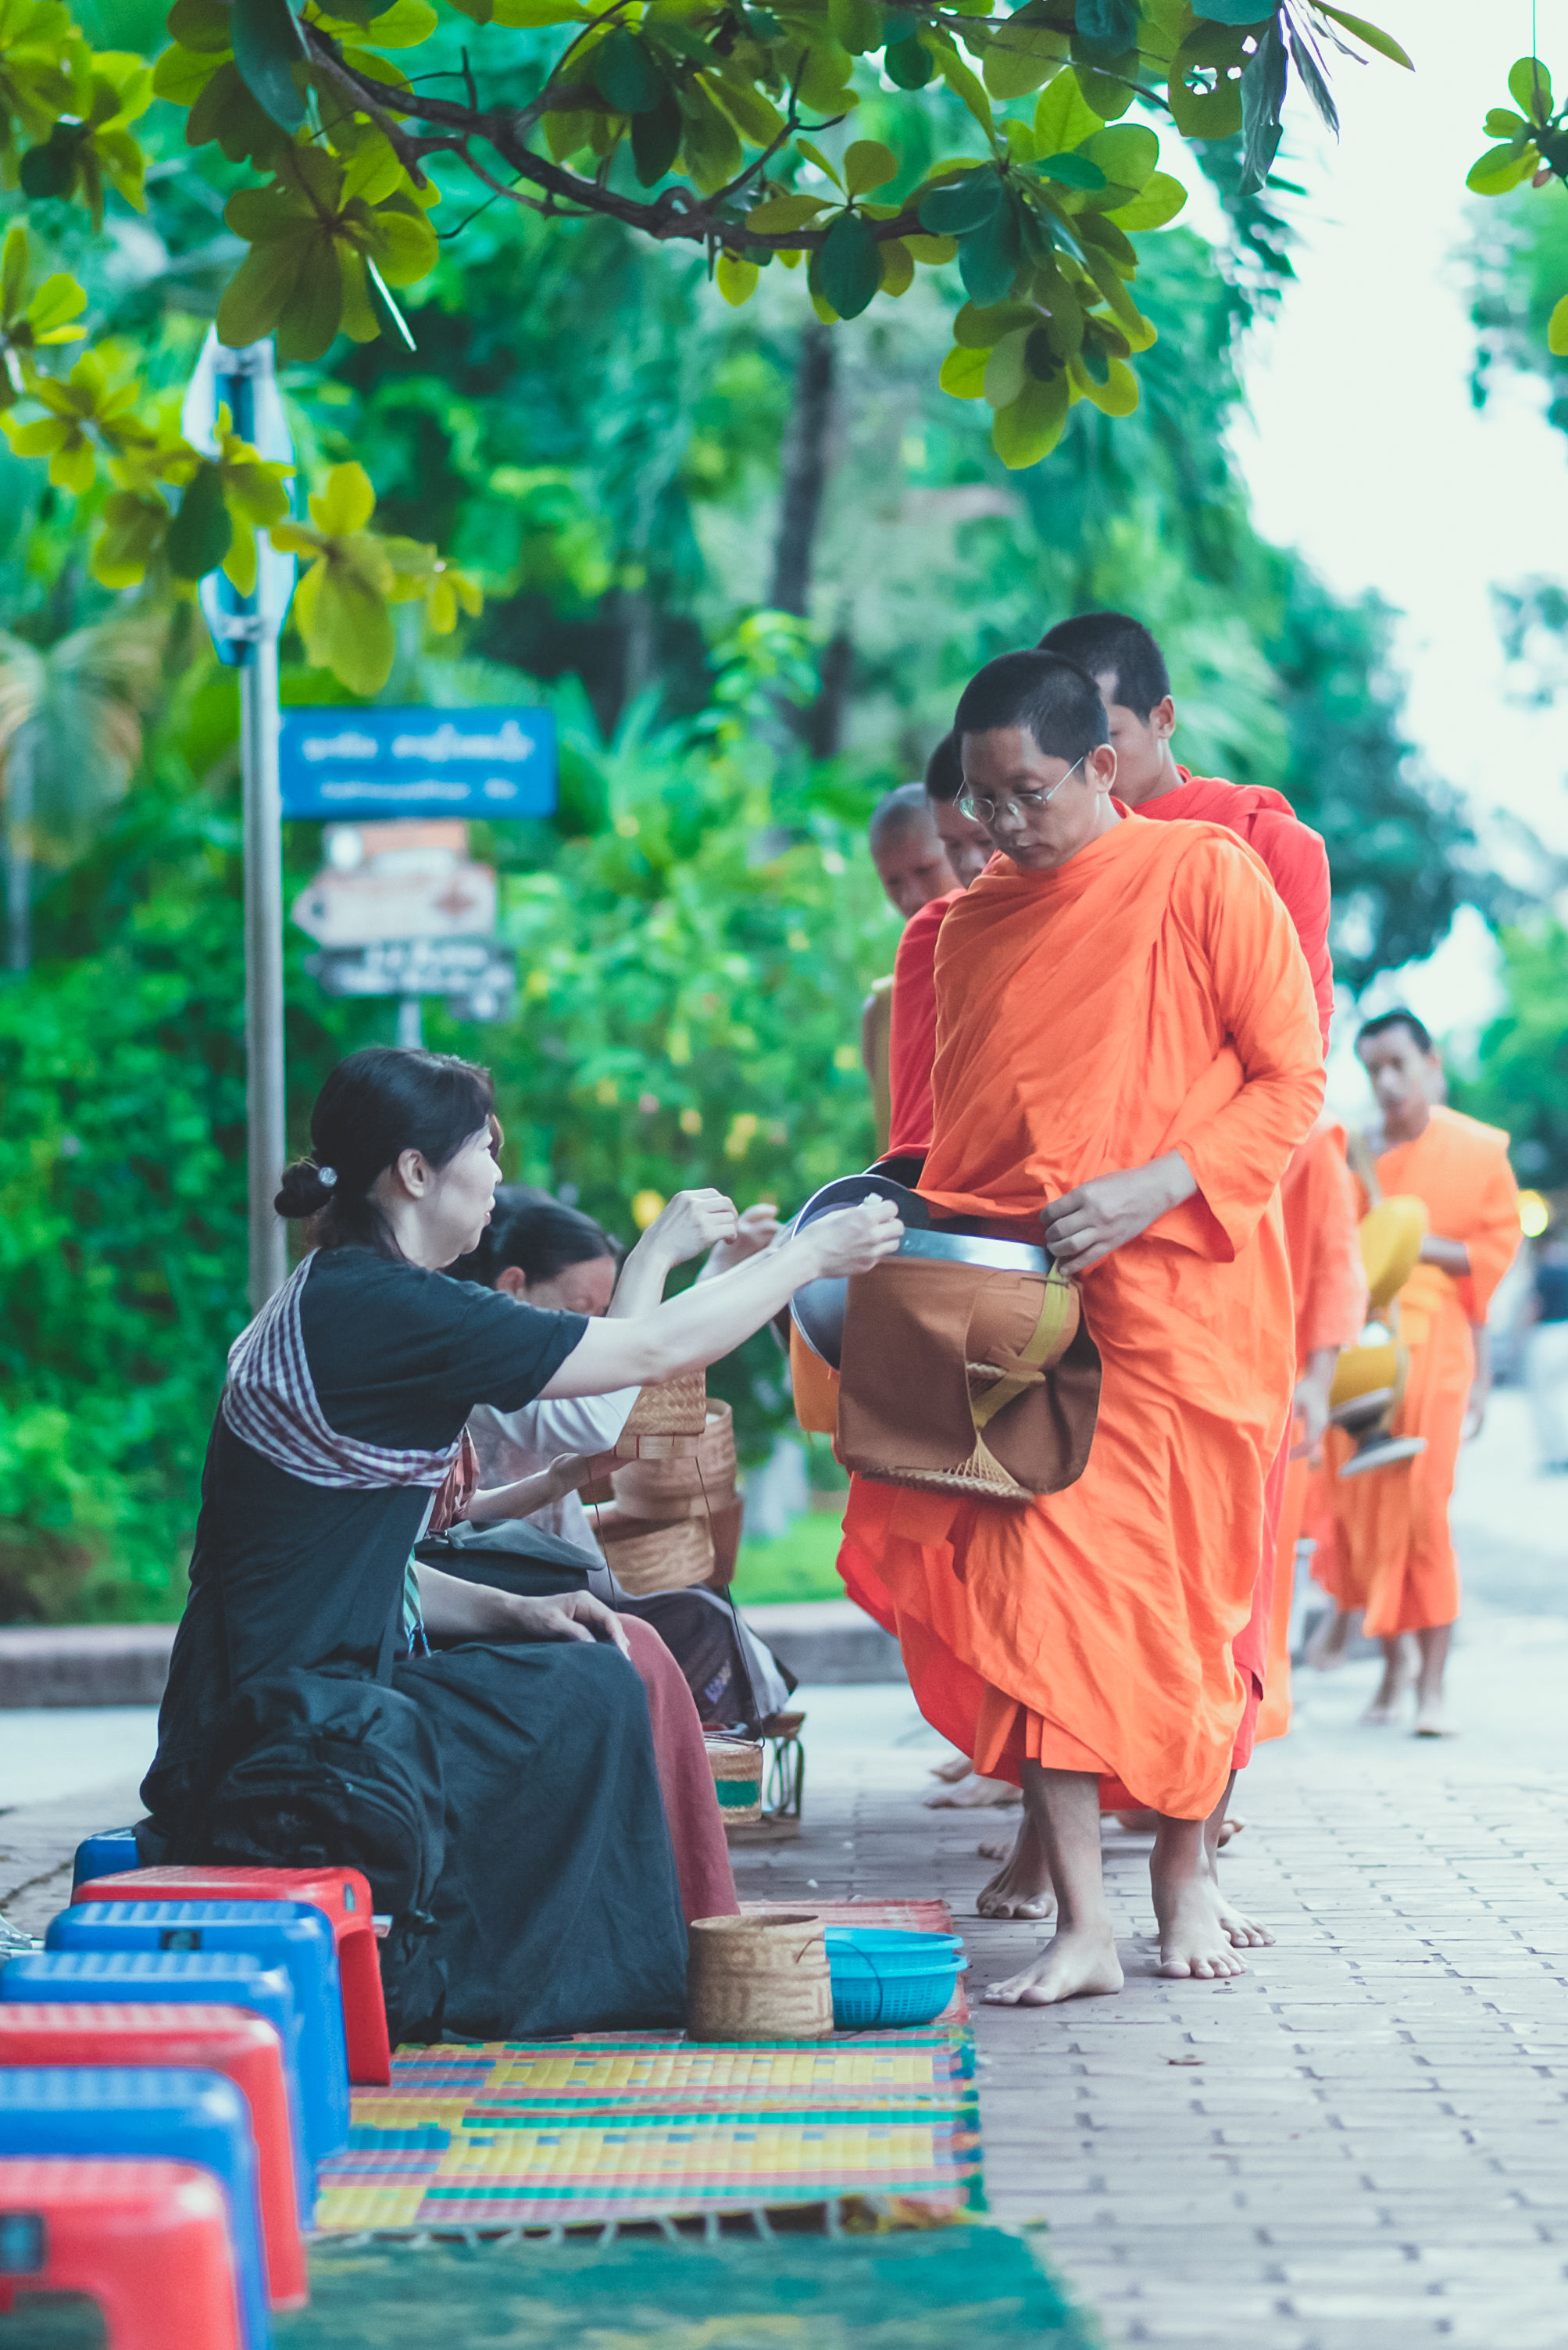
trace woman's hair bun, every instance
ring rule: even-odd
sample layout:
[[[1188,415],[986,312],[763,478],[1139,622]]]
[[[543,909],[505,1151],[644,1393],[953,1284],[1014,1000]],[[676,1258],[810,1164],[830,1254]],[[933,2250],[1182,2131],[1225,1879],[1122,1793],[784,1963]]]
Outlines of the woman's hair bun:
[[[333,1198],[333,1190],[323,1179],[322,1171],[313,1159],[301,1159],[286,1168],[274,1207],[279,1216],[289,1221],[309,1219],[319,1213]]]

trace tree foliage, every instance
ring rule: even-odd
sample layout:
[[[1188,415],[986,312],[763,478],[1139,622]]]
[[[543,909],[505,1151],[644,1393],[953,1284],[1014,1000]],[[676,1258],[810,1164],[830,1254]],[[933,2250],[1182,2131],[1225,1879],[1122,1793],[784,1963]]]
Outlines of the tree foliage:
[[[1467,176],[1467,183],[1478,195],[1501,197],[1528,182],[1534,190],[1550,189],[1558,193],[1568,184],[1568,104],[1556,104],[1549,71],[1540,58],[1529,55],[1514,62],[1507,80],[1515,109],[1493,108],[1486,115],[1485,129],[1495,142],[1475,161]],[[1568,272],[1558,272],[1544,320],[1544,342],[1553,359],[1568,359]]]
[[[1538,1188],[1568,1189],[1568,934],[1560,920],[1551,917],[1501,931],[1505,1007],[1481,1034],[1476,1074],[1456,1085],[1455,1098],[1463,1109],[1503,1128],[1511,1137],[1511,1157],[1522,1180]]]

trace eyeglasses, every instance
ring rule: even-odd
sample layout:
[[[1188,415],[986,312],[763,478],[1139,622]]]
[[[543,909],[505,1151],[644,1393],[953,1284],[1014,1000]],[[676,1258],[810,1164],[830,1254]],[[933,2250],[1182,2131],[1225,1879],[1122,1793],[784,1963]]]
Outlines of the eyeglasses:
[[[1053,786],[1045,792],[1021,793],[999,802],[965,789],[958,795],[956,804],[961,812],[988,827],[994,823],[1002,810],[1011,809],[1016,816],[1024,819],[1047,806],[1088,754],[1083,754]]]

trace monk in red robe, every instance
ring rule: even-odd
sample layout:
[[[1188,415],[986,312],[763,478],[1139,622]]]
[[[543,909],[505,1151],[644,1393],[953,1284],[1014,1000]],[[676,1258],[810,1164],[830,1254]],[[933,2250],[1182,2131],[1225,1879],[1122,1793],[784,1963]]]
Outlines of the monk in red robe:
[[[1325,1115],[1293,1155],[1280,1189],[1295,1312],[1297,1366],[1293,1436],[1278,1528],[1264,1691],[1256,1730],[1259,1741],[1284,1736],[1292,1720],[1290,1629],[1294,1587],[1296,1545],[1303,1533],[1314,1464],[1327,1428],[1330,1390],[1339,1350],[1357,1338],[1366,1318],[1366,1289],[1358,1241],[1359,1210],[1345,1156],[1345,1129]]]
[[[1165,1972],[1212,1979],[1239,1972],[1205,1858],[1203,1825],[1225,1785],[1248,1691],[1231,1653],[1251,1609],[1267,1476],[1281,1445],[1294,1378],[1293,1316],[1276,1185],[1322,1103],[1322,1057],[1310,976],[1292,924],[1260,861],[1225,828],[1205,824],[1146,825],[1111,797],[1116,762],[1098,692],[1076,665],[1034,651],[992,662],[965,692],[958,716],[968,799],[1002,854],[946,914],[939,935],[933,1141],[919,1187],[936,1209],[1037,1234],[1083,1284],[1085,1317],[1103,1360],[1102,1405],[1088,1466],[1074,1486],[1028,1503],[990,1503],[855,1479],[846,1518],[845,1578],[890,1611],[921,1711],[985,1772],[1018,1783],[1057,1893],[1058,1929],[1044,1958],[991,1995],[1035,2004],[1121,1986],[1099,1861],[1099,1781],[1110,1775],[1161,1817],[1150,1871]]]
[[[1443,1106],[1440,1064],[1427,1028],[1408,1010],[1396,1009],[1366,1023],[1355,1048],[1369,1077],[1382,1123],[1367,1139],[1383,1195],[1416,1195],[1427,1203],[1428,1226],[1417,1267],[1398,1296],[1399,1336],[1409,1350],[1410,1372],[1391,1432],[1426,1438],[1426,1451],[1407,1461],[1335,1482],[1335,1516],[1357,1587],[1365,1593],[1364,1629],[1385,1645],[1385,1677],[1367,1719],[1392,1720],[1404,1686],[1404,1635],[1415,1634],[1419,1651],[1415,1734],[1434,1737],[1448,1734],[1442,1686],[1451,1628],[1459,1612],[1459,1585],[1448,1514],[1461,1440],[1480,1429],[1490,1381],[1485,1325],[1490,1299],[1521,1243],[1518,1191],[1507,1156],[1509,1137]],[[1360,1213],[1371,1204],[1366,1186],[1358,1184]]]

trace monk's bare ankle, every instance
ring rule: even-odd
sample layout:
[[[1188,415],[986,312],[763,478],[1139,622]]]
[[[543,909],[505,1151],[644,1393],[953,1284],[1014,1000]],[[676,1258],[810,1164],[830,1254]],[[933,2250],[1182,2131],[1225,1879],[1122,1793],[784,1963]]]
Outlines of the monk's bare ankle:
[[[977,1915],[992,1918],[1046,1918],[1055,1914],[1056,1903],[1049,1866],[1036,1823],[1025,1816],[1000,1867],[977,1896]]]
[[[1160,1941],[1159,1972],[1175,1979],[1223,1980],[1245,1970],[1222,1918],[1215,1873],[1205,1846],[1202,1821],[1162,1819],[1150,1862],[1151,1890]]]

